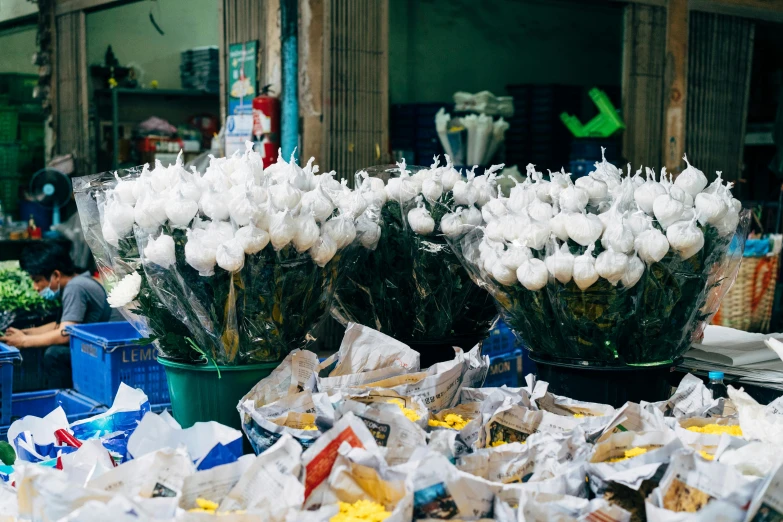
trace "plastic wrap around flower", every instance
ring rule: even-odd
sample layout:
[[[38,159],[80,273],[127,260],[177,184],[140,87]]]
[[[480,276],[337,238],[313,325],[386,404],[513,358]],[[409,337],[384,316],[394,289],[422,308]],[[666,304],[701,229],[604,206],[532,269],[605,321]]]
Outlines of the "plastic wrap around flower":
[[[156,341],[164,357],[186,361],[208,360],[229,365],[280,360],[285,354],[314,340],[312,333],[328,312],[343,249],[354,242],[366,241],[365,231],[357,231],[357,217],[364,213],[363,199],[334,178],[334,173],[319,174],[311,160],[304,168],[282,159],[264,170],[259,154],[249,150],[229,158],[213,158],[204,176],[185,170],[180,162],[165,168],[159,162],[151,171],[146,165],[116,174],[104,173],[75,179],[75,194],[85,236],[112,296],[112,301],[143,335]]]
[[[468,227],[483,224],[482,212],[489,209],[484,205],[496,193],[493,170],[482,176],[469,175],[467,180],[449,163],[441,166],[437,160],[430,168],[398,166],[379,166],[357,173],[356,186],[368,203],[368,212],[373,211],[371,222],[357,221],[357,228],[375,228],[380,235],[376,245],[364,243],[366,248],[359,249],[356,267],[341,281],[335,294],[334,316],[342,323],[353,322],[369,326],[426,352],[426,344],[444,344],[470,347],[485,336],[497,312],[491,297],[486,291],[473,283],[443,236],[459,234]]]
[[[527,180],[513,187],[508,198],[500,197],[485,205],[498,208],[485,227],[475,227],[449,242],[475,281],[489,290],[498,303],[507,322],[530,350],[533,357],[542,361],[608,366],[672,364],[702,332],[736,277],[750,217],[719,177],[709,186],[705,175],[690,165],[673,183],[663,170],[659,180],[649,168],[645,179],[640,174],[623,176],[622,171],[605,161],[596,164],[596,170],[573,184],[568,173],[551,173],[548,181],[529,164]]]

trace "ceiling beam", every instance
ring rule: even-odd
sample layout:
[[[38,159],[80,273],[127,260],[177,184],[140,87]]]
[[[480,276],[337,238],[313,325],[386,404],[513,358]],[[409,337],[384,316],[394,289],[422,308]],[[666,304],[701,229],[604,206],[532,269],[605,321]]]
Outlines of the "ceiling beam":
[[[19,21],[19,20],[36,16],[38,11],[37,4],[25,1],[6,1],[4,2],[0,2],[0,22],[2,23]]]
[[[75,11],[91,11],[118,6],[139,1],[141,0],[57,0],[55,15],[58,16]]]
[[[783,20],[783,1],[779,0],[690,0],[690,10],[761,20],[781,23]]]
[[[783,23],[783,1],[779,0],[690,0],[688,8],[692,11],[696,11],[719,14]],[[627,3],[661,7],[667,7],[667,0],[616,0],[622,3]]]

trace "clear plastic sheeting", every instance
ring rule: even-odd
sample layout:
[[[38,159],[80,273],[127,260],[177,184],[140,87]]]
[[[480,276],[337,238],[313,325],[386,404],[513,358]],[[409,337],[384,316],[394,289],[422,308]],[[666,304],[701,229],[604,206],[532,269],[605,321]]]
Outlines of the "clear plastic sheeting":
[[[327,313],[331,286],[337,273],[329,266],[322,268],[313,263],[308,254],[297,254],[291,247],[276,253],[271,244],[256,254],[246,256],[244,265],[236,274],[219,270],[211,277],[200,277],[197,271],[184,262],[185,234],[177,230],[171,230],[177,251],[177,265],[165,269],[154,263],[143,261],[144,271],[160,302],[186,325],[197,345],[218,354],[218,363],[233,364],[241,360],[262,362],[278,360],[292,349],[303,347],[315,339],[311,333]],[[146,240],[137,236],[139,244],[144,245]]]
[[[186,326],[164,306],[157,299],[143,272],[141,260],[135,238],[131,236],[118,242],[118,246],[111,245],[104,237],[101,224],[106,191],[115,187],[117,183],[114,173],[106,172],[73,179],[74,194],[85,239],[92,252],[102,280],[107,289],[113,288],[122,278],[135,272],[141,274],[142,280],[141,288],[134,301],[118,309],[125,319],[129,321],[142,336],[156,339],[158,346],[165,352],[186,354],[192,351],[186,346],[185,337],[190,335]],[[135,179],[141,174],[141,166],[118,171],[122,178]]]

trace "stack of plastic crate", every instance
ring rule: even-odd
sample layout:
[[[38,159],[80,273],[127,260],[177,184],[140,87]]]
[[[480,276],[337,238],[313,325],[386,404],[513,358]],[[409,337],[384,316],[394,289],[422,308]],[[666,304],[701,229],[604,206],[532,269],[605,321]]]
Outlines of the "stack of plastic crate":
[[[396,151],[403,151],[411,155],[415,165],[428,166],[432,163],[433,155],[443,155],[443,149],[440,143],[435,126],[435,115],[441,107],[448,112],[452,111],[454,103],[415,103],[413,104],[393,104],[390,111],[391,129],[391,139],[392,149]]]
[[[4,440],[10,426],[15,420],[30,415],[43,418],[58,407],[62,407],[69,422],[74,422],[104,412],[107,407],[73,390],[63,390],[57,389],[32,391],[19,393],[12,393],[14,386],[14,366],[19,364],[22,357],[18,349],[0,343],[0,440]]]
[[[482,354],[490,356],[490,367],[483,387],[498,387],[504,385],[511,387],[518,387],[524,385],[524,374],[535,373],[535,366],[526,355],[524,348],[509,327],[500,319],[490,333],[489,337],[482,342]]]

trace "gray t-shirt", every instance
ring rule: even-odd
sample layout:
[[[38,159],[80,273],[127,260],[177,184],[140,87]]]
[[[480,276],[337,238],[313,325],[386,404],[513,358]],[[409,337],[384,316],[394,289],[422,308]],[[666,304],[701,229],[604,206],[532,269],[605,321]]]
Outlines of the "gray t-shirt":
[[[112,316],[112,308],[108,305],[106,291],[101,284],[91,277],[88,271],[70,280],[62,291],[62,311],[61,322],[88,323],[108,322]]]

